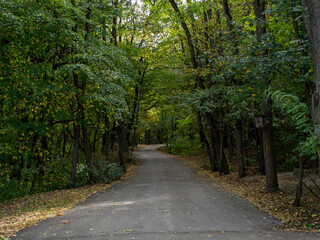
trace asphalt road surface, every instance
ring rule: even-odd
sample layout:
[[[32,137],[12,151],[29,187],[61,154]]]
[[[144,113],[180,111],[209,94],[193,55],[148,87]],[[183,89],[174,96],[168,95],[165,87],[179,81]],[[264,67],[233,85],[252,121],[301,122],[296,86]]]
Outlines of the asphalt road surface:
[[[258,209],[247,201],[215,185],[209,180],[199,178],[194,169],[186,166],[178,160],[169,157],[155,150],[159,145],[148,146],[137,152],[137,156],[141,159],[141,165],[135,169],[134,176],[122,182],[103,192],[98,193],[89,198],[84,202],[65,212],[63,216],[57,216],[41,222],[36,226],[20,231],[14,239],[65,239],[134,240],[163,240],[199,240],[204,239],[227,240],[291,239],[295,240],[320,239],[319,235],[302,233],[286,232],[272,229],[281,223],[266,213]]]

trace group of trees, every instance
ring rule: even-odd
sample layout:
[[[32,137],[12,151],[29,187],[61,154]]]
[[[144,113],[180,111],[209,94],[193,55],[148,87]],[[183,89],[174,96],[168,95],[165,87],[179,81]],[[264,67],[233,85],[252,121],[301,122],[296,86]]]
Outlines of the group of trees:
[[[319,164],[317,155],[318,147],[318,110],[319,98],[317,70],[319,66],[319,30],[319,3],[315,1],[302,1],[298,0],[282,1],[247,0],[239,1],[227,0],[205,1],[188,1],[184,2],[169,0],[170,6],[166,10],[171,20],[162,15],[162,21],[168,22],[170,35],[173,41],[175,53],[181,59],[171,72],[179,71],[182,81],[178,83],[180,90],[174,92],[165,103],[170,105],[159,107],[159,115],[158,124],[166,129],[169,150],[178,145],[186,147],[183,142],[196,146],[196,142],[205,146],[210,162],[212,171],[218,171],[222,174],[229,174],[229,161],[234,155],[239,178],[246,176],[246,165],[251,161],[257,161],[261,174],[266,174],[266,188],[270,193],[279,190],[276,166],[288,171],[299,166],[299,186],[295,205],[299,205],[302,188],[303,167],[317,168]],[[152,9],[159,6],[150,3]],[[163,118],[164,113],[167,117]]]
[[[147,21],[138,5],[127,1],[83,0],[58,1],[54,0],[14,0],[0,2],[0,40],[1,44],[0,59],[0,137],[0,176],[1,200],[21,195],[60,188],[79,186],[84,183],[117,178],[126,170],[133,149],[128,147],[136,144],[137,126],[142,98],[147,94],[152,85],[145,83],[150,78],[146,72],[148,67],[147,56],[149,47]],[[154,105],[152,99],[145,107]]]
[[[15,186],[20,192],[23,188],[29,193],[99,181],[102,160],[111,175],[121,175],[121,169],[125,170],[134,147],[140,141],[149,143],[166,141],[171,147],[178,143],[190,143],[197,149],[205,146],[212,170],[228,175],[230,160],[235,156],[239,178],[246,176],[246,162],[254,154],[262,174],[267,176],[267,190],[271,192],[278,190],[276,165],[288,169],[299,165],[302,180],[302,170],[305,165],[317,167],[317,127],[319,123],[319,31],[319,4],[317,0],[308,1],[292,0],[210,0],[204,1],[150,0],[133,2],[122,0],[10,0],[0,2],[1,11],[0,94],[1,113],[0,126],[0,188]]]

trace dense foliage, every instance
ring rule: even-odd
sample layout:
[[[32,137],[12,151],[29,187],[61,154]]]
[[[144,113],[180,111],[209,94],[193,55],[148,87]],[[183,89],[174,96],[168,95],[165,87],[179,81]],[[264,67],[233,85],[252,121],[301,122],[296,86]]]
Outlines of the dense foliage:
[[[126,93],[125,88],[129,87],[132,83],[135,71],[127,53],[111,44],[105,37],[110,35],[105,28],[101,28],[101,22],[108,26],[112,24],[110,17],[115,14],[111,3],[107,1],[94,2],[78,1],[74,6],[71,1],[1,1],[1,70],[1,86],[0,90],[1,114],[0,126],[1,130],[0,150],[1,166],[1,199],[6,199],[8,194],[14,197],[23,194],[68,187],[72,162],[72,158],[75,154],[73,147],[75,140],[77,126],[81,126],[82,132],[80,148],[85,150],[86,146],[85,139],[90,138],[90,151],[100,151],[103,137],[106,131],[110,131],[111,136],[112,126],[128,112],[128,106],[125,100]],[[76,186],[88,182],[88,168],[96,168],[93,164],[89,167],[84,154],[80,153],[76,170],[77,178],[72,184]],[[116,167],[110,163],[115,161],[112,147],[110,143],[100,160],[108,161],[112,171]],[[87,12],[92,12],[89,20]]]
[[[306,11],[298,0],[263,1],[255,0],[162,1],[74,0],[17,0],[0,0],[0,43],[0,112],[0,178],[1,200],[32,193],[82,185],[91,182],[103,181],[108,182],[119,178],[126,169],[134,147],[139,143],[167,143],[167,148],[171,153],[187,155],[207,151],[212,171],[229,174],[229,165],[237,165],[239,177],[245,176],[247,164],[256,164],[271,182],[267,189],[272,192],[278,188],[274,178],[275,166],[284,171],[298,167],[299,159],[302,167],[317,168],[318,139],[314,135],[311,111],[313,84],[313,67],[306,25]],[[260,116],[263,121],[264,127],[256,129],[255,122]]]

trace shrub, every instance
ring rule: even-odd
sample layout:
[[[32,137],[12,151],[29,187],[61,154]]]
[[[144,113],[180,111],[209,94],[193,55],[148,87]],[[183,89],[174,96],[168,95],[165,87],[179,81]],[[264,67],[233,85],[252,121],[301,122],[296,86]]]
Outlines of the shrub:
[[[16,179],[15,179],[8,181],[0,186],[0,203],[5,201],[20,197],[26,195],[26,192],[22,189],[20,187],[19,181]]]
[[[196,155],[202,152],[202,145],[199,139],[190,140],[188,137],[179,137],[174,140],[173,140],[171,145],[167,145],[165,148],[165,150],[169,153],[177,155],[187,156]]]
[[[97,182],[101,182],[110,183],[114,181],[119,180],[124,173],[124,171],[122,167],[121,167],[119,163],[111,163],[104,160],[99,160],[95,161],[93,169],[88,169],[88,171],[89,171],[93,174],[94,178]]]

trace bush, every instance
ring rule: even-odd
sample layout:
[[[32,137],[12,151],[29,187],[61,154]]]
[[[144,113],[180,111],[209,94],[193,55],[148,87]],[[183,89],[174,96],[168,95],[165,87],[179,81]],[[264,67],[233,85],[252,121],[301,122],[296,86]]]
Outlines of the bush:
[[[94,179],[98,182],[110,183],[112,182],[120,179],[124,173],[124,171],[122,167],[121,167],[119,163],[111,163],[104,160],[99,160],[95,161],[94,169],[88,169],[88,171],[92,173],[94,177]]]
[[[20,185],[18,180],[17,179],[13,179],[0,186],[0,203],[5,201],[20,197],[26,195],[26,191],[20,188]]]
[[[174,140],[173,140],[171,145],[167,145],[165,148],[165,150],[169,153],[176,155],[188,156],[195,155],[196,155],[202,152],[202,145],[199,139],[190,140],[188,137],[179,137]]]

